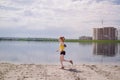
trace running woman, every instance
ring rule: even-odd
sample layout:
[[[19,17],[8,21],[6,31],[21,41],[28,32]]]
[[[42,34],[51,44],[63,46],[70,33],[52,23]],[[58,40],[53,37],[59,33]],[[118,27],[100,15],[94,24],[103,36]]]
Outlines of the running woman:
[[[73,66],[73,61],[72,60],[68,60],[64,59],[65,53],[66,55],[65,49],[66,45],[64,44],[65,38],[64,37],[60,37],[59,40],[59,50],[56,50],[60,52],[60,57],[61,69],[64,69],[63,61],[71,63]]]

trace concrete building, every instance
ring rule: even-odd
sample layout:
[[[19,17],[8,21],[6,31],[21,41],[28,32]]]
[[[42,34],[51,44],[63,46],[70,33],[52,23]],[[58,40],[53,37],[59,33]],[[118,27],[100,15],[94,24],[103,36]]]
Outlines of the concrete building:
[[[120,40],[120,26],[117,31],[118,31],[118,40]]]
[[[117,29],[113,27],[104,27],[102,28],[93,28],[93,40],[116,40],[117,38],[117,33],[116,35]]]

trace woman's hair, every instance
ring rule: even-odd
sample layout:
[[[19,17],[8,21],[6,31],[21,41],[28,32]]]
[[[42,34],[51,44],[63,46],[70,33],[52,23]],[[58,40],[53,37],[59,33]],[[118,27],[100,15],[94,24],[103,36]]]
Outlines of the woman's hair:
[[[65,38],[63,37],[58,38],[64,42]]]

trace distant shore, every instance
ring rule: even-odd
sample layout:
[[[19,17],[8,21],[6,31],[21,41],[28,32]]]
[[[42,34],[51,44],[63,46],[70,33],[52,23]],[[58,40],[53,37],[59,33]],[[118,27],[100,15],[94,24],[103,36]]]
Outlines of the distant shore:
[[[7,37],[0,37],[0,41],[45,41],[54,42],[58,42],[58,39],[54,38],[21,38]],[[66,39],[65,42],[81,42],[90,43],[94,42],[103,43],[120,43],[120,40],[87,40],[73,39]]]
[[[50,65],[34,64],[20,64],[4,63],[0,63],[0,80],[120,80],[120,65],[110,65],[106,64],[108,65],[102,64],[86,64],[72,65],[74,66],[69,65],[65,65],[65,69],[64,70],[60,69],[59,70],[60,66],[61,65]]]

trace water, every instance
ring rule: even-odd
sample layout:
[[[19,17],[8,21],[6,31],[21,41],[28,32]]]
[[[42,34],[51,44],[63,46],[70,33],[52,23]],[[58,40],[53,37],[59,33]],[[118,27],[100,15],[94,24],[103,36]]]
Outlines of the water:
[[[57,42],[35,42],[29,41],[31,42],[23,41],[0,41],[0,62],[5,62],[22,63],[33,63],[50,64],[59,64],[59,52],[56,52],[56,51],[58,48],[59,43]],[[72,43],[68,42],[66,43],[67,45],[65,58],[68,59],[72,59],[76,64],[79,63],[120,63],[120,44],[116,44],[108,43],[110,44],[87,43]]]

